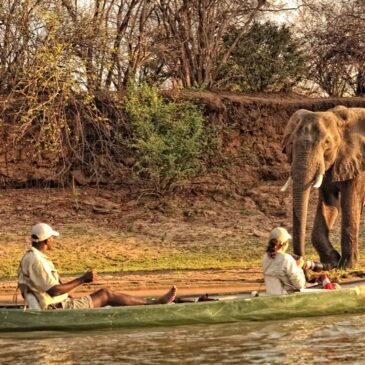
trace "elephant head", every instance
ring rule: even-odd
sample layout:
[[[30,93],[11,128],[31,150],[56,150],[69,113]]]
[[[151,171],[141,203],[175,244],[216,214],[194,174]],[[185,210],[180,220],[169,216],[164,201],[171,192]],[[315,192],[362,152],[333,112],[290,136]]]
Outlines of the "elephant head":
[[[293,239],[294,253],[298,255],[304,255],[305,235],[310,188],[319,188],[326,173],[331,171],[331,178],[334,183],[353,179],[363,171],[365,164],[365,145],[364,141],[365,129],[365,109],[357,108],[348,108],[339,106],[324,112],[313,112],[306,110],[299,110],[292,115],[285,129],[283,141],[283,151],[287,154],[288,160],[291,165],[291,177],[293,184]]]

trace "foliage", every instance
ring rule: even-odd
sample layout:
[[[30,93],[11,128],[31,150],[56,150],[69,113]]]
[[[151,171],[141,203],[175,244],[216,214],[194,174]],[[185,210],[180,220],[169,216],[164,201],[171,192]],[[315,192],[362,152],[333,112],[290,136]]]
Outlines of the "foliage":
[[[300,50],[299,44],[294,38],[290,29],[286,25],[279,26],[272,22],[267,22],[262,24],[256,22],[242,38],[240,42],[231,55],[230,60],[221,72],[219,83],[222,87],[244,92],[287,92],[302,79],[305,69],[305,63],[306,59]],[[226,48],[230,48],[240,29],[232,27],[226,34],[224,38]]]
[[[25,69],[29,73],[35,72],[41,49],[47,45],[55,34],[55,24],[50,18],[57,21],[56,41],[63,47],[64,68],[73,73],[72,83],[76,87],[93,93],[101,91],[124,92],[129,79],[146,81],[166,86],[203,89],[222,87],[239,91],[287,91],[303,78],[304,65],[309,67],[307,82],[310,86],[315,84],[329,95],[360,95],[365,91],[364,36],[364,2],[343,0],[299,0],[297,13],[295,35],[303,41],[299,46],[304,47],[310,59],[304,58],[290,28],[269,23],[260,24],[267,14],[274,14],[282,19],[285,12],[284,0],[225,0],[196,0],[156,1],[136,0],[126,1],[26,0],[9,0],[0,2],[0,93],[5,94],[11,92],[24,79]],[[50,58],[51,64],[57,59]]]
[[[301,18],[297,25],[297,31],[304,41],[306,51],[309,56],[308,65],[308,80],[327,95],[339,97],[365,94],[365,46],[364,37],[365,3],[361,1],[329,0],[307,0],[306,5],[301,11]]]
[[[53,167],[57,166],[58,182],[62,182],[69,177],[70,169],[79,163],[92,175],[97,175],[100,169],[98,165],[97,156],[103,153],[107,156],[110,143],[110,122],[107,115],[102,113],[93,94],[82,87],[76,71],[82,69],[83,65],[78,58],[74,56],[72,48],[64,37],[62,31],[62,19],[53,11],[42,9],[38,14],[38,19],[48,31],[40,32],[40,36],[43,40],[34,51],[34,57],[25,64],[22,71],[18,73],[18,80],[13,90],[6,95],[5,107],[1,111],[1,121],[8,130],[8,148],[11,152],[11,146],[31,146],[31,150],[26,152],[32,162],[39,162],[42,167],[44,157],[48,155],[48,163]]]
[[[123,89],[128,78],[134,76],[145,61],[150,38],[146,33],[151,22],[151,10],[154,6],[153,2],[148,2],[144,0],[137,0],[121,2],[92,0],[88,1],[52,0],[9,0],[0,2],[0,91],[10,91],[19,81],[19,76],[24,67],[33,63],[38,47],[42,46],[54,29],[44,17],[42,13],[49,14],[58,21],[58,35],[69,48],[70,60],[77,60],[78,65],[73,64],[73,71],[79,76],[75,80],[80,86],[89,90],[112,89]]]
[[[16,159],[18,146],[27,146],[27,156],[35,167],[48,165],[58,176],[52,176],[48,179],[61,184],[69,181],[72,170],[82,170],[87,181],[99,183],[100,179],[120,180],[121,176],[126,177],[130,164],[125,162],[125,156],[130,152],[135,162],[133,166],[136,175],[156,191],[164,191],[196,174],[205,164],[201,159],[201,152],[205,149],[209,158],[214,148],[212,132],[203,138],[203,116],[196,106],[188,102],[167,102],[159,96],[156,88],[145,85],[138,87],[133,84],[129,87],[126,99],[122,100],[116,93],[98,96],[94,89],[82,86],[78,72],[83,69],[84,63],[74,55],[73,50],[63,32],[63,19],[54,12],[44,9],[38,13],[38,20],[44,27],[39,36],[44,38],[34,50],[34,55],[18,74],[18,80],[13,90],[6,97],[5,107],[1,111],[0,119],[7,132],[5,149],[10,157]],[[129,115],[130,123],[126,123],[125,113]]]
[[[46,25],[50,30],[43,44],[36,49],[33,61],[26,65],[19,76],[19,80],[11,97],[18,98],[22,98],[23,102],[17,112],[17,116],[19,121],[18,128],[16,132],[16,141],[20,141],[25,137],[31,138],[34,146],[34,151],[43,150],[54,151],[62,153],[62,140],[68,132],[64,107],[72,96],[74,84],[72,73],[75,66],[69,52],[69,48],[59,36],[59,23],[54,13],[44,12],[39,14],[43,19]]]
[[[154,189],[159,192],[167,190],[195,174],[203,167],[200,158],[203,146],[203,118],[202,114],[195,105],[189,102],[182,102],[178,103],[164,100],[158,93],[157,89],[145,84],[139,87],[131,83],[125,99],[125,106],[132,128],[130,138],[127,142],[129,147],[133,149],[135,158],[134,169],[138,176]]]
[[[155,68],[156,76],[164,77],[166,73],[171,77],[169,81],[187,88],[204,88],[216,86],[216,78],[221,68],[225,66],[235,45],[250,26],[254,20],[260,17],[267,8],[278,10],[277,1],[248,0],[244,1],[230,0],[225,1],[217,0],[178,0],[174,1],[158,1],[155,10],[159,26],[154,34],[155,42],[153,52],[158,61]],[[232,41],[232,48],[223,48],[223,36],[229,27],[240,24],[241,28]]]

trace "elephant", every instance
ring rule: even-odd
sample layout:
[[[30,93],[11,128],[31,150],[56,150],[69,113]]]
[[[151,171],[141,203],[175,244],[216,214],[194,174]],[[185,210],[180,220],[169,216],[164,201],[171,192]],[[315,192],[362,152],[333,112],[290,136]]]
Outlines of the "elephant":
[[[311,237],[312,244],[318,253],[321,262],[331,267],[350,268],[355,266],[359,257],[359,249],[358,244],[360,220],[365,198],[365,108],[348,108],[344,106],[337,106],[326,111],[313,112],[303,109],[296,111],[289,120],[284,131],[283,142],[283,151],[286,155],[291,166],[291,176],[281,190],[286,190],[292,182],[293,202],[293,253],[302,257],[305,253],[305,236],[307,220],[308,205],[311,188],[318,188],[318,202]],[[341,255],[333,246],[329,238],[329,234],[340,211],[342,215],[341,224]]]

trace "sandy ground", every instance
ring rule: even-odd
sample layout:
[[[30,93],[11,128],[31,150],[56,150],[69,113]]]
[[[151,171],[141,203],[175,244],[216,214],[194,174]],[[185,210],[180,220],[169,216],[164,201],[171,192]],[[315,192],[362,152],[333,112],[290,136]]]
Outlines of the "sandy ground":
[[[199,255],[212,250],[219,253],[236,253],[232,268],[220,268],[219,263],[211,269],[142,271],[115,270],[118,274],[100,274],[97,282],[78,288],[73,294],[79,296],[104,287],[117,291],[140,296],[159,296],[173,285],[178,287],[178,296],[264,290],[261,266],[251,264],[264,253],[268,232],[275,226],[282,225],[290,228],[290,194],[281,194],[279,183],[265,183],[250,190],[249,196],[215,189],[214,192],[190,194],[188,198],[178,197],[171,199],[149,199],[123,194],[119,191],[101,191],[94,189],[79,189],[76,194],[68,189],[9,189],[0,191],[0,225],[7,228],[0,238],[0,265],[9,267],[13,276],[19,260],[27,245],[30,226],[39,221],[48,222],[62,231],[61,248],[67,255],[63,259],[60,255],[56,264],[61,274],[66,267],[73,267],[75,272],[82,272],[85,268],[78,270],[75,265],[81,260],[91,258],[93,263],[100,263],[99,270],[103,268],[103,263],[120,265],[144,257],[154,259],[164,255],[194,253]],[[0,303],[10,303],[16,290],[16,278],[6,279],[6,272],[0,280]],[[310,206],[309,227],[312,219],[315,195]],[[45,210],[40,202],[47,202]],[[64,282],[72,278],[63,276]],[[338,237],[338,226],[335,230]],[[104,236],[111,231],[110,236]]]
[[[29,243],[27,237],[31,225],[38,221],[48,222],[61,231],[60,246],[64,253],[70,251],[68,261],[63,259],[70,268],[77,264],[78,257],[86,252],[92,252],[94,262],[104,260],[110,263],[115,258],[118,265],[122,260],[132,261],[142,257],[156,258],[160,255],[175,255],[190,253],[200,255],[207,251],[237,253],[237,263],[233,269],[137,271],[127,271],[123,270],[123,274],[101,275],[97,283],[81,287],[75,292],[76,296],[91,292],[101,287],[106,287],[113,290],[143,296],[159,295],[168,289],[173,284],[177,286],[179,295],[245,291],[259,289],[262,276],[260,267],[253,268],[245,263],[245,257],[242,257],[242,249],[246,239],[265,242],[268,229],[273,225],[281,223],[285,218],[281,212],[279,216],[269,217],[260,211],[252,199],[235,195],[223,197],[221,192],[215,190],[214,195],[202,196],[194,194],[188,199],[179,197],[172,199],[157,199],[124,195],[119,191],[101,191],[94,189],[80,189],[76,195],[68,189],[10,189],[1,191],[0,224],[8,229],[0,240],[0,264],[9,266],[13,274],[20,257]],[[16,279],[0,279],[0,302],[10,302],[16,288]],[[65,272],[58,258],[55,263],[61,274]],[[263,186],[265,196],[270,189],[280,190],[276,187]],[[41,209],[40,201],[48,201],[47,209]],[[100,235],[110,231],[114,232],[106,239]],[[258,191],[253,193],[256,199],[260,195]],[[280,197],[274,205],[279,206]],[[261,246],[257,249],[261,256]],[[83,269],[75,270],[80,273]],[[128,236],[122,232],[128,232]]]
[[[99,275],[97,282],[81,286],[71,293],[75,298],[90,293],[104,287],[114,291],[142,297],[157,297],[164,294],[172,285],[177,285],[177,297],[223,294],[230,294],[257,291],[261,292],[265,291],[261,269],[258,267],[242,270],[213,270],[215,269],[186,271],[183,278],[174,271],[166,272],[143,272],[125,273],[121,275]],[[13,280],[0,280],[0,306],[5,305],[14,304],[15,300],[14,295],[16,292],[16,282]],[[342,285],[351,283],[364,285],[365,281],[363,272],[360,272],[341,278]],[[23,301],[19,292],[17,298],[17,303],[22,305]],[[73,279],[74,276],[64,277],[65,281]]]
[[[179,274],[173,271],[167,272],[142,272],[124,273],[121,275],[99,275],[97,282],[80,287],[72,293],[75,297],[90,293],[103,287],[116,291],[138,296],[147,296],[152,297],[162,295],[172,285],[176,285],[178,289],[177,295],[182,296],[206,294],[232,293],[259,290],[264,290],[262,275],[260,268],[255,269],[245,270],[201,270],[185,271],[183,277]],[[16,290],[16,284],[15,280],[0,280],[0,304],[5,304],[12,303],[14,294]],[[71,280],[73,276],[63,277],[64,281]],[[21,302],[21,295],[18,295],[18,302]]]

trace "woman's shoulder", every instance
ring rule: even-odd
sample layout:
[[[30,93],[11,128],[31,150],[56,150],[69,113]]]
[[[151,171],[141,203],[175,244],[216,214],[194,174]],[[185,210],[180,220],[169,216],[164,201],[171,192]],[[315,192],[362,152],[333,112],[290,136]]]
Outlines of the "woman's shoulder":
[[[293,257],[292,255],[285,253],[281,253],[282,255],[282,259],[281,259],[284,266],[289,268],[289,267],[293,268],[294,267],[296,268],[297,266],[296,261]]]
[[[273,257],[271,257],[266,251],[265,254],[264,254],[262,259],[264,263],[265,262],[270,261],[270,262],[276,259],[276,255]]]
[[[279,257],[283,260],[289,262],[293,262],[291,261],[295,262],[295,260],[292,255],[291,255],[287,253],[282,252],[278,252],[278,257]]]
[[[294,259],[292,255],[288,253],[282,253],[282,255],[284,255],[287,259],[294,260]]]

